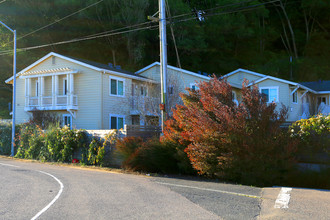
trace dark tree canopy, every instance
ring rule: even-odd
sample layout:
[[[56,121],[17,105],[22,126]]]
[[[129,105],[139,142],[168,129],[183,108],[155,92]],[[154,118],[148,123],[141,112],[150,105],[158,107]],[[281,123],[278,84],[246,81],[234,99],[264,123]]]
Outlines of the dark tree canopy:
[[[329,56],[330,52],[330,2],[323,0],[281,0],[271,3],[267,0],[202,0],[167,0],[172,17],[172,26],[182,67],[194,71],[200,71],[221,75],[238,68],[244,68],[283,78],[290,79],[290,73],[292,68],[294,81],[330,80]],[[23,48],[69,40],[137,24],[147,22],[147,16],[155,14],[158,10],[158,1],[152,0],[105,0],[41,30],[29,35],[25,35],[74,13],[99,1],[95,0],[9,0],[0,4],[0,20],[18,32],[18,48]],[[159,59],[158,27],[152,27],[154,22],[148,29],[72,43],[45,47],[26,51],[18,53],[17,61],[18,71],[51,51],[104,63],[114,62],[128,70],[135,71]],[[3,51],[12,50],[12,33],[1,26],[0,31],[0,87],[4,87],[4,80],[12,74],[12,55],[3,55]],[[177,66],[178,62],[175,51],[170,25],[167,27],[169,64]],[[195,16],[198,11],[203,13],[204,21],[199,21]],[[294,58],[290,65],[290,56]]]

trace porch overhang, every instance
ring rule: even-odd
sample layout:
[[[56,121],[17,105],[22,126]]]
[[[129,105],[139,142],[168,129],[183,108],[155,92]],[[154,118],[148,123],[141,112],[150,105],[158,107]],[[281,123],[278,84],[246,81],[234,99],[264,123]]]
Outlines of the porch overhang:
[[[26,78],[32,78],[46,76],[61,75],[70,74],[74,74],[79,72],[78,70],[69,68],[67,67],[63,67],[65,68],[58,68],[42,70],[35,71],[19,72],[17,75],[17,77],[25,79]],[[13,78],[13,76],[11,77],[5,81],[8,84],[12,84]]]

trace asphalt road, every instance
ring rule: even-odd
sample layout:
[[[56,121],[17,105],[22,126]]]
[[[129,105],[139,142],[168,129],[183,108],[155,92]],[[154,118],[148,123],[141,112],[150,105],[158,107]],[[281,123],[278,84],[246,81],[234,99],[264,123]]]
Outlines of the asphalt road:
[[[316,216],[308,212],[305,206],[304,211],[297,214],[295,210],[303,209],[303,203],[289,204],[296,209],[290,212],[282,210],[275,210],[274,205],[279,189],[277,188],[264,189],[253,187],[183,179],[153,177],[114,173],[105,171],[46,164],[12,160],[0,157],[0,219],[45,219],[271,219],[275,218],[282,219],[302,219],[295,217]],[[322,214],[319,219],[326,219],[328,207],[324,205],[317,210]],[[292,201],[299,201],[301,192],[297,191],[292,191],[292,195],[297,194]],[[319,198],[325,198],[323,193],[330,192],[320,192]],[[329,204],[327,198],[323,202]]]

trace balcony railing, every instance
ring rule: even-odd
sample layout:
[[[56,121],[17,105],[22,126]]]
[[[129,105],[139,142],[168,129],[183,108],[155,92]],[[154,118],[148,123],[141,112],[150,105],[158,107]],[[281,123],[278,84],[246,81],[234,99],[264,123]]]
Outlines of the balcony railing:
[[[144,112],[152,113],[157,112],[159,109],[160,100],[161,99],[152,97],[144,96],[132,96],[131,99],[131,112],[140,113],[146,113]]]
[[[25,99],[25,107],[27,111],[35,109],[50,110],[74,109],[77,109],[78,105],[78,100],[77,95],[57,95],[59,96],[54,96],[32,97],[26,96]]]

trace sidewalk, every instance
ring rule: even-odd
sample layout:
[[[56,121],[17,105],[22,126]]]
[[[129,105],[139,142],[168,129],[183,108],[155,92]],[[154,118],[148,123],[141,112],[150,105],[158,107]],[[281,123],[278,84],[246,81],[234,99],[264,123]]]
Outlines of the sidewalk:
[[[281,191],[282,187],[273,187],[271,188],[264,188],[262,193],[263,200],[261,206],[261,211],[259,219],[297,219],[301,220],[306,219],[318,219],[318,220],[322,219],[326,220],[330,219],[330,190],[294,188],[289,192],[290,196],[288,208],[275,208],[275,203],[278,196]]]

